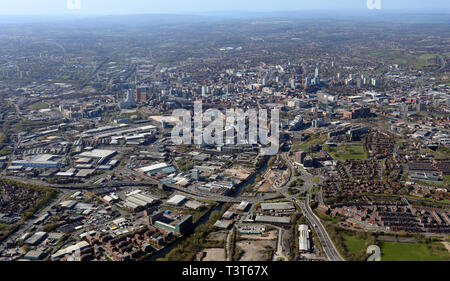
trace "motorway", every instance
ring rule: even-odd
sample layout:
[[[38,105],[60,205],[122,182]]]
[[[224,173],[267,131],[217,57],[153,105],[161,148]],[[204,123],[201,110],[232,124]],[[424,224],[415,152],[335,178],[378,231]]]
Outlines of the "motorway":
[[[94,190],[98,188],[111,187],[145,186],[162,184],[158,180],[139,172],[126,168],[122,168],[122,172],[127,175],[142,179],[141,181],[135,181],[129,180],[123,181],[110,181],[96,185],[88,183],[80,184],[68,184],[64,185],[60,184],[52,184],[38,180],[30,179],[25,179],[20,177],[4,176],[6,178],[30,184],[47,186],[48,187],[64,190]],[[192,197],[200,199],[221,202],[226,202],[239,203],[243,201],[246,201],[254,204],[265,200],[269,200],[279,196],[278,194],[268,194],[252,197],[247,197],[241,196],[233,197],[222,195],[190,190],[189,189],[172,184],[166,184],[165,182],[164,186],[170,189],[178,191],[179,193],[186,194]]]

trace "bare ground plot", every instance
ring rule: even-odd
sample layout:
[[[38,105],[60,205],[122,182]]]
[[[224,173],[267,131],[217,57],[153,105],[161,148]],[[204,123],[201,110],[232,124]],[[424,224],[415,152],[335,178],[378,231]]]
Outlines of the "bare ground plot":
[[[265,175],[265,179],[268,180],[271,185],[273,185],[274,188],[277,188],[284,184],[285,180],[289,173],[286,169],[286,171],[274,170],[272,170]]]
[[[176,117],[170,116],[150,116],[150,118],[157,122],[162,123],[160,122],[164,121],[168,123],[175,123],[179,121]]]
[[[227,237],[228,233],[229,232],[225,230],[223,231],[219,231],[210,233],[207,237],[208,240],[217,241],[225,241]]]
[[[209,248],[203,250],[197,254],[196,259],[198,261],[226,261],[225,256],[225,252],[223,248]]]
[[[260,186],[258,187],[257,191],[262,193],[269,192],[273,192],[276,190],[272,187],[274,186],[267,180],[264,180],[264,183]]]
[[[245,252],[244,253],[240,259],[240,261],[264,261],[264,257],[265,249],[268,246],[273,247],[271,248],[276,249],[277,245],[276,244],[276,240],[245,240],[237,243],[237,247],[238,247]]]
[[[277,239],[277,230],[273,230],[275,231],[269,231],[267,234],[267,236],[263,236],[259,234],[241,234],[240,237],[244,239],[251,240],[272,240]]]
[[[244,180],[248,178],[252,172],[252,171],[243,167],[233,167],[229,169],[227,169],[224,171],[225,175],[227,175],[238,178],[241,180]]]

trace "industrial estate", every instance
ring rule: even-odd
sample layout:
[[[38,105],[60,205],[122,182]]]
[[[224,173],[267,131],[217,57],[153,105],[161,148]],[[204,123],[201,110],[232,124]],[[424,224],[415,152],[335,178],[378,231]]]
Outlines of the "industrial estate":
[[[44,22],[0,22],[0,260],[87,261],[364,261],[371,255],[366,250],[371,244],[381,248],[381,261],[450,261],[450,29],[447,14],[431,14],[409,15],[383,14],[325,18],[315,14],[263,15],[225,18],[165,15],[93,17],[68,24],[48,24]],[[202,101],[204,113],[241,109],[245,112],[277,109],[279,113],[279,151],[271,156],[261,153],[268,143],[209,142],[203,141],[178,145],[173,139],[174,133],[193,139],[197,132],[173,132],[181,120],[173,114],[178,109],[188,110],[194,122],[194,102]],[[211,135],[238,138],[238,125],[223,123]],[[223,118],[200,113],[203,129]],[[247,134],[253,120],[247,116],[242,119]]]

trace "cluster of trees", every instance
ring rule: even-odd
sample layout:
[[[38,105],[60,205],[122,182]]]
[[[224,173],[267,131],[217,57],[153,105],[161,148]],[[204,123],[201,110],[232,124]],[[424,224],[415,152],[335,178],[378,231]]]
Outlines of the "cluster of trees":
[[[236,229],[237,228],[233,228],[231,235],[228,252],[228,255],[231,259],[231,261],[239,261],[239,260],[245,252],[245,251],[240,248],[236,246],[236,242],[242,240],[239,236],[239,234]]]
[[[269,159],[268,164],[268,166],[271,167],[276,159],[276,158],[277,157],[273,156]]]
[[[24,212],[23,216],[22,221],[25,221],[33,216],[35,212],[47,205],[51,200],[57,197],[58,193],[56,189],[33,185],[12,180],[8,179],[0,179],[0,183],[9,185],[13,185],[19,188],[32,189],[38,192],[42,195],[36,203],[30,208]]]
[[[288,194],[291,195],[295,195],[299,193],[301,191],[295,188],[289,187],[288,190]]]
[[[60,225],[57,223],[49,223],[44,225],[43,224],[42,231],[46,232],[50,232],[57,228]]]
[[[355,231],[348,231],[338,227],[329,222],[325,222],[325,226],[330,237],[333,241],[338,251],[343,255],[346,260],[355,261],[366,261],[369,255],[365,252],[370,245],[376,245],[376,238],[374,234],[370,233]],[[364,241],[364,246],[360,250],[356,251],[350,251],[345,244],[343,235],[351,236],[358,240]]]
[[[304,181],[300,178],[298,179],[297,179],[290,184],[289,186],[290,188],[301,187],[304,185]]]
[[[9,139],[7,135],[1,132],[0,133],[0,156],[7,155],[13,152],[11,148],[7,146],[9,143]]]
[[[177,161],[178,168],[182,171],[187,171],[192,169],[194,165],[193,164],[193,163],[185,159],[184,159]]]
[[[271,261],[273,257],[273,255],[275,251],[275,249],[274,248],[270,246],[266,246],[264,252],[264,260],[269,261]]]

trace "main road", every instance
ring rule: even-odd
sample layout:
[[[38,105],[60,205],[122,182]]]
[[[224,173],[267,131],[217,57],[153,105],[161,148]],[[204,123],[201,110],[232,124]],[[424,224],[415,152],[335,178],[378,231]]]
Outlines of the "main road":
[[[310,174],[306,172],[302,173],[304,177],[304,185],[307,191],[306,198],[304,202],[300,202],[294,195],[289,195],[287,192],[283,191],[283,195],[292,200],[296,202],[300,207],[303,213],[311,224],[312,224],[322,246],[323,250],[330,261],[345,261],[339,253],[327,232],[321,221],[312,210],[310,206],[310,196],[311,190],[314,185],[314,183]],[[289,158],[285,153],[280,154],[290,168],[290,177],[286,183],[285,187],[295,180],[293,176],[294,172],[296,168]]]
[[[324,251],[330,261],[345,261],[338,252],[320,220],[314,213],[310,207],[309,200],[312,187],[315,185],[310,174],[306,172],[302,173],[307,193],[305,202],[300,202],[295,196],[287,194],[288,188],[291,183],[298,178],[294,176],[295,168],[286,153],[281,153],[281,156],[289,166],[290,170],[290,174],[288,179],[279,192],[289,199],[297,203],[308,220],[314,227]],[[224,202],[238,202],[247,201],[251,203],[257,203],[278,196],[277,194],[270,196],[262,196],[250,198],[241,196],[233,198],[233,197],[211,194],[205,194],[198,192],[194,192],[188,189],[169,184],[164,184],[165,186],[182,193],[188,194],[194,197],[198,198]],[[144,182],[126,181],[103,183],[101,187],[135,186],[139,185],[160,184],[159,181],[141,173],[129,169],[123,168],[123,170],[129,174],[143,178]],[[90,184],[61,185],[45,183],[37,180],[26,179],[14,177],[4,177],[32,184],[37,184],[64,190],[71,189],[94,189],[97,187]]]

